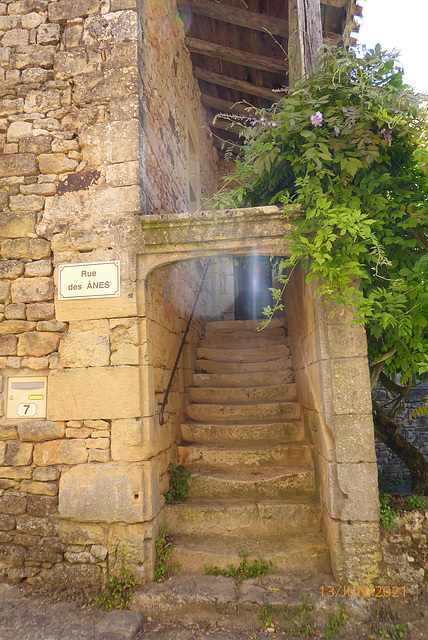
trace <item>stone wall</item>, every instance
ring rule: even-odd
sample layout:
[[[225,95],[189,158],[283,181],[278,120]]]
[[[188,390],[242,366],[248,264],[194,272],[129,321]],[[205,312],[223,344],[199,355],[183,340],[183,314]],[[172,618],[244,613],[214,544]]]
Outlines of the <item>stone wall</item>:
[[[141,582],[153,577],[154,543],[160,520],[165,471],[176,441],[175,425],[162,434],[156,420],[157,403],[152,358],[164,342],[151,331],[146,292],[155,299],[162,283],[139,278],[137,257],[142,248],[141,216],[159,210],[168,214],[187,209],[187,118],[191,116],[200,134],[202,189],[206,196],[217,182],[214,151],[204,122],[182,28],[173,2],[153,0],[8,0],[0,3],[0,207],[0,367],[0,578],[100,583],[115,566],[117,549],[127,547],[134,571]],[[121,260],[121,297],[58,301],[55,269],[59,264]],[[40,374],[48,377],[48,414],[43,420],[5,419],[7,378]],[[185,306],[194,293],[197,266],[167,268],[163,276],[183,283],[183,293],[164,301],[163,314],[180,319],[170,325],[169,341],[175,343],[186,313]],[[159,371],[169,364],[159,360]]]
[[[346,584],[369,584],[379,573],[379,512],[376,463],[365,333],[361,325],[351,325],[352,313],[332,303],[324,303],[314,294],[315,286],[306,284],[302,269],[296,269],[286,290],[285,308],[299,400],[301,404],[306,433],[312,446],[316,477],[319,488],[326,532],[330,547],[333,571],[337,579]]]
[[[403,426],[400,430],[400,434],[406,438],[420,450],[428,460],[428,416],[410,418],[411,412],[418,406],[423,405],[428,394],[428,382],[424,382],[413,388],[406,400],[406,404],[405,409],[398,414],[398,423]],[[402,481],[409,489],[411,485],[410,478],[410,473],[406,465],[385,445],[377,440],[376,445],[376,450],[379,469],[386,479],[391,481],[397,479]],[[379,391],[381,401],[390,400],[389,394],[382,387]]]

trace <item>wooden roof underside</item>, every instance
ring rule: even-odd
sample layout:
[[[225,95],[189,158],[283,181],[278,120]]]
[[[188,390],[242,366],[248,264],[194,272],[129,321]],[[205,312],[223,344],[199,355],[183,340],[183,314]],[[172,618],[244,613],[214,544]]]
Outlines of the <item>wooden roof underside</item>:
[[[247,114],[244,105],[236,103],[245,101],[259,108],[267,108],[280,97],[271,91],[288,85],[288,67],[287,58],[289,33],[288,14],[288,0],[177,0],[186,32],[186,44],[190,52],[195,76],[198,80],[208,122],[212,130],[214,143],[218,147],[219,155],[223,156],[226,150],[238,152],[239,137],[228,127],[227,122],[218,120],[213,124],[214,116],[219,113]],[[362,8],[357,5],[357,0],[321,0],[321,14],[324,43],[332,44],[355,44],[355,40],[350,34],[359,28],[353,17],[362,15]]]

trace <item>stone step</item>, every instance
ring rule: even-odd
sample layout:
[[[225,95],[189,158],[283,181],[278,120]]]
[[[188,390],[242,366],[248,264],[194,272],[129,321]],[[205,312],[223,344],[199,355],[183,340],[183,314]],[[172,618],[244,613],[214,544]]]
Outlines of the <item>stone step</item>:
[[[205,348],[202,346],[197,348],[197,358],[209,360],[217,362],[243,362],[247,363],[262,362],[269,360],[290,356],[290,350],[288,346],[282,343],[277,345],[269,346],[262,348],[257,347],[253,348],[251,347],[247,348],[243,347],[239,348]]]
[[[190,419],[200,422],[223,421],[237,422],[236,421],[278,419],[291,420],[300,418],[300,405],[296,402],[264,402],[266,403],[248,404],[190,404],[187,412]]]
[[[190,465],[189,469],[192,473],[189,482],[189,498],[195,498],[207,500],[214,500],[226,498],[238,498],[242,500],[273,499],[290,499],[303,496],[313,496],[315,492],[314,474],[311,467],[261,468],[257,470],[245,469],[237,469],[227,470],[210,468],[206,469],[199,469]]]
[[[221,501],[205,502],[190,500],[182,503],[165,505],[165,521],[168,529],[176,535],[200,536],[217,534],[221,536],[267,537],[272,536],[306,535],[308,531],[314,532],[321,532],[321,508],[309,501],[288,501],[263,500],[255,502],[245,502],[241,500],[225,500]]]
[[[164,621],[195,623],[195,620],[202,620],[213,624],[213,638],[264,638],[267,634],[260,631],[261,623],[259,616],[263,606],[267,603],[280,609],[280,624],[284,627],[282,613],[287,610],[297,624],[301,624],[301,617],[299,613],[303,595],[314,605],[314,618],[315,622],[326,619],[326,607],[333,605],[333,599],[329,600],[321,596],[320,585],[331,585],[338,586],[328,567],[326,571],[320,572],[298,570],[272,574],[268,572],[264,577],[245,580],[237,590],[235,580],[230,577],[205,575],[180,571],[164,582],[147,584],[141,589],[136,590],[134,597],[129,604],[129,608],[155,620],[161,615]],[[164,635],[170,639],[182,637],[179,630],[172,630]],[[235,630],[237,635],[221,630],[216,632],[217,627],[226,626]],[[285,635],[276,632],[272,637]],[[329,611],[337,611],[330,607]]]
[[[326,544],[321,535],[307,535],[294,537],[288,535],[285,541],[282,536],[265,538],[261,541],[243,536],[239,537],[207,536],[174,536],[174,546],[171,556],[171,563],[179,563],[182,571],[192,573],[204,573],[206,567],[218,567],[225,570],[229,565],[239,566],[241,560],[239,554],[244,550],[249,553],[248,561],[251,565],[258,556],[263,557],[267,562],[272,561],[275,566],[271,572],[293,571],[300,572],[306,571],[314,573],[327,570],[329,566],[329,552]]]
[[[261,320],[258,319],[254,320],[245,320],[217,321],[207,322],[205,326],[205,335],[208,335],[209,333],[219,331],[224,333],[240,331],[254,331],[261,326]],[[266,331],[270,329],[285,328],[285,323],[283,318],[273,318],[267,328],[262,331]]]
[[[196,363],[196,368],[197,372],[221,374],[226,373],[237,373],[241,374],[257,372],[283,372],[286,370],[293,372],[293,366],[291,357],[275,357],[268,359],[255,362],[222,362],[204,359],[198,359]]]
[[[196,468],[206,467],[226,469],[234,468],[259,470],[259,468],[285,466],[308,466],[312,463],[309,445],[301,443],[289,443],[275,444],[267,443],[245,444],[239,441],[237,443],[219,444],[197,444],[179,445],[178,452],[179,465]]]
[[[288,345],[288,339],[284,334],[284,330],[276,330],[271,332],[238,332],[225,334],[221,333],[212,333],[203,338],[199,346],[206,348],[213,348],[217,349],[228,348],[265,348],[271,345]]]
[[[273,377],[271,372],[227,373],[204,373],[194,374],[193,379],[193,383],[195,387],[253,387],[269,385],[273,383],[278,385],[294,383],[294,372],[291,370],[279,371]]]
[[[274,384],[263,386],[251,386],[239,388],[233,387],[190,387],[188,390],[188,397],[191,403],[217,404],[238,403],[271,402],[290,401],[296,401],[296,385],[293,383],[285,385]]]
[[[205,423],[193,422],[188,421],[181,425],[181,431],[183,440],[189,442],[197,442],[201,443],[206,442],[227,442],[240,440],[243,442],[258,442],[265,441],[271,443],[289,441],[298,441],[303,440],[304,436],[303,423],[300,421],[276,422],[272,421],[262,422],[254,422],[248,421],[242,424],[225,424],[209,422]]]

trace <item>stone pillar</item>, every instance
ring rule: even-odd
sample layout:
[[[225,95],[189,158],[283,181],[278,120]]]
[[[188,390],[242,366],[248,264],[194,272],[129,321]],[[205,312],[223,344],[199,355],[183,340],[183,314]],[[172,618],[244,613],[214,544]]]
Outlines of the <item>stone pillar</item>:
[[[334,574],[340,582],[368,584],[378,575],[379,556],[379,512],[376,462],[366,339],[362,325],[351,324],[354,318],[352,312],[333,303],[324,302],[314,295],[314,286],[305,283],[303,270],[297,269],[287,287],[286,312],[299,398],[301,403],[307,436],[314,449],[314,461],[326,531],[330,546]]]

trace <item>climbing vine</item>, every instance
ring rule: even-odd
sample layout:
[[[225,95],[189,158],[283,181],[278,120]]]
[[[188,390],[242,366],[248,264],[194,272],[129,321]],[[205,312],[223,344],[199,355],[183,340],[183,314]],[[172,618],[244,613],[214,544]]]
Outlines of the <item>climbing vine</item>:
[[[377,402],[373,402],[376,435],[407,463],[416,492],[428,492],[428,464],[417,450],[399,436],[396,420],[416,377],[423,380],[428,372],[428,148],[427,99],[416,95],[403,81],[402,72],[396,68],[396,55],[385,52],[378,46],[361,57],[351,50],[326,47],[314,75],[301,80],[268,110],[256,110],[247,104],[248,116],[225,116],[241,127],[243,140],[242,151],[234,172],[217,195],[214,206],[220,208],[277,204],[284,207],[284,217],[292,226],[287,235],[292,256],[283,262],[272,306],[265,309],[267,321],[282,304],[282,292],[297,265],[302,265],[308,282],[315,281],[317,294],[355,310],[355,321],[365,324],[367,334],[373,386],[379,381],[393,396],[387,411]]]

